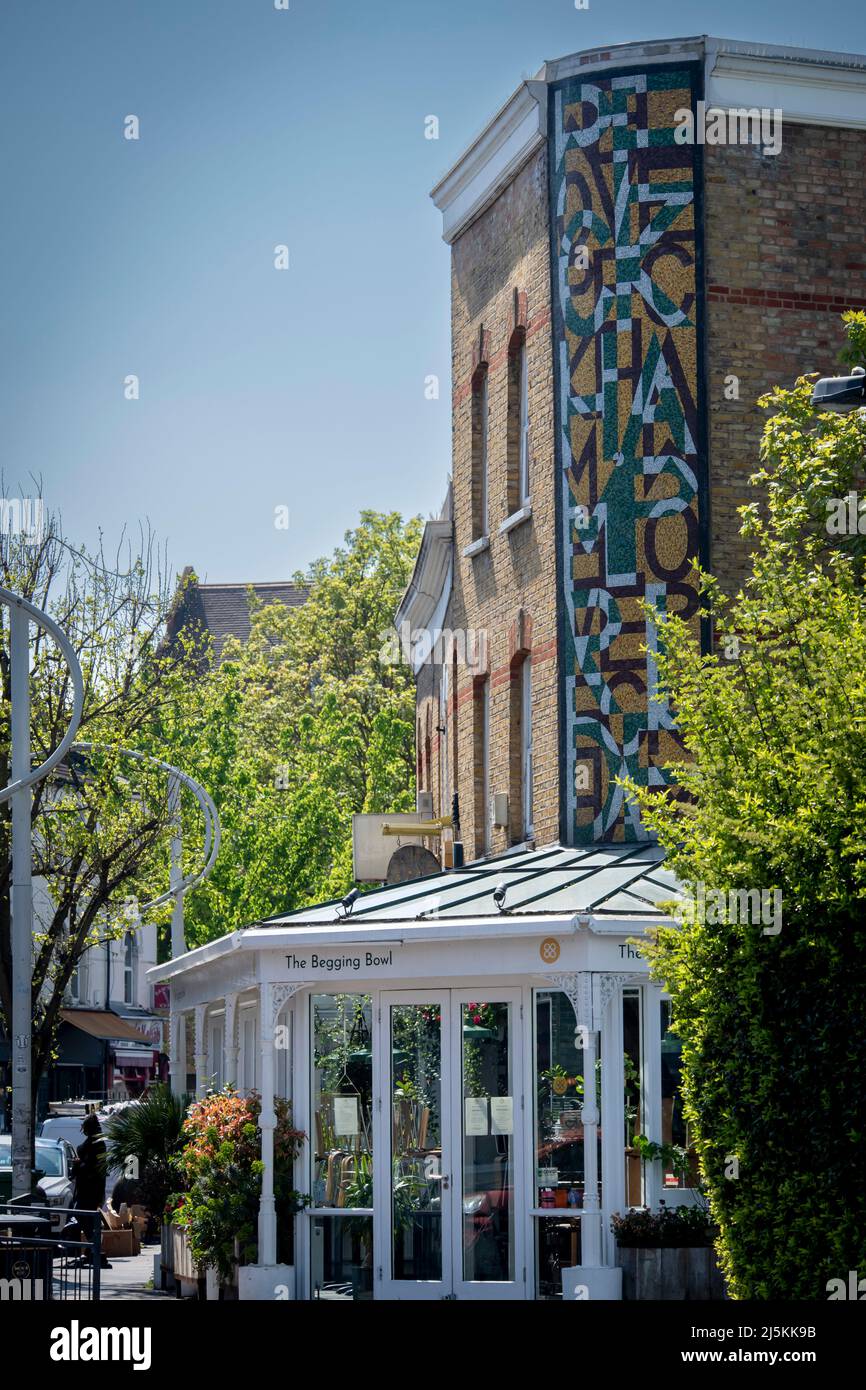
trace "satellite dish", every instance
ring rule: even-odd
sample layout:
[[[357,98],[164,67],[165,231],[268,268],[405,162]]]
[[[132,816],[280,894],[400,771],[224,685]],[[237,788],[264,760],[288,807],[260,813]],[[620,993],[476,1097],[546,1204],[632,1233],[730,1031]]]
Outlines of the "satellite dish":
[[[392,855],[388,864],[386,883],[391,885],[407,882],[440,871],[440,863],[433,852],[417,844],[406,844],[399,847]]]

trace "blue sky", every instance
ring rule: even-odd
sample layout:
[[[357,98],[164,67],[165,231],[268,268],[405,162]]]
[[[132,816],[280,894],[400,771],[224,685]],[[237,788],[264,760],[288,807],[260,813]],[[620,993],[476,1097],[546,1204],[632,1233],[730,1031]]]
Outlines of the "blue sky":
[[[441,501],[450,462],[449,264],[429,189],[516,85],[547,59],[595,45],[703,32],[744,39],[866,51],[866,10],[848,0],[830,10],[798,0],[732,0],[724,5],[592,1],[584,12],[563,0],[291,0],[288,13],[260,0],[4,0],[0,22],[3,349],[0,376],[0,455],[8,496],[41,475],[47,504],[61,510],[69,539],[89,545],[147,517],[167,546],[175,569],[191,562],[209,580],[278,580],[334,548],[363,507],[429,514]],[[123,139],[123,121],[130,113],[140,117],[140,140]],[[290,270],[275,271],[273,247],[288,244]],[[124,399],[124,379],[134,373],[141,383],[138,401]],[[440,400],[425,400],[424,378],[440,376]],[[439,141],[424,139],[424,117],[439,117]],[[289,506],[289,530],[274,528],[274,508]]]

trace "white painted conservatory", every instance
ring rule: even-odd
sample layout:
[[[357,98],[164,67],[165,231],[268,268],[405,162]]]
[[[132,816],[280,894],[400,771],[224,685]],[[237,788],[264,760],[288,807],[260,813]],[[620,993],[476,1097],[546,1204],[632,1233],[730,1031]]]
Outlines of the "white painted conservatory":
[[[610,1215],[631,1205],[694,1201],[685,1177],[637,1154],[635,1135],[690,1149],[679,1090],[679,1046],[668,1030],[669,1003],[635,944],[651,926],[671,920],[660,907],[680,894],[657,845],[645,844],[523,850],[360,896],[346,909],[339,901],[261,922],[152,969],[150,979],[171,984],[173,1086],[202,1093],[229,1083],[261,1093],[263,1176],[259,1223],[259,1286],[262,1298],[288,1286],[297,1299],[504,1298],[619,1297]],[[278,1264],[273,1162],[274,1096],[292,1101],[294,1123],[306,1133],[294,1186],[310,1196],[310,1207],[295,1218],[293,1266]]]

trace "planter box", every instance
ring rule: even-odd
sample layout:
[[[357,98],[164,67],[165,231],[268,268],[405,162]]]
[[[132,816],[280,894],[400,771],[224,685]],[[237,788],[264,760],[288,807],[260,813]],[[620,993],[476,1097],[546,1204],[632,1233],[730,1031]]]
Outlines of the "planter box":
[[[238,1300],[243,1301],[282,1301],[295,1299],[295,1272],[293,1266],[281,1265],[263,1266],[249,1265],[238,1268]]]
[[[174,1293],[175,1285],[173,1264],[174,1260],[173,1243],[173,1227],[167,1221],[163,1221],[160,1231],[160,1237],[161,1247],[159,1257],[155,1256],[155,1268],[154,1287]],[[159,1267],[157,1271],[156,1266],[157,1259]]]
[[[207,1301],[238,1301],[238,1267],[234,1265],[233,1282],[226,1283],[221,1280],[218,1270],[211,1266],[205,1268],[205,1297]]]
[[[579,1300],[584,1301],[617,1301],[623,1298],[623,1283],[622,1270],[618,1267],[573,1266],[561,1268],[563,1301]]]
[[[198,1292],[199,1270],[192,1257],[185,1230],[172,1225],[173,1272],[183,1297],[196,1297]]]
[[[715,1251],[707,1247],[616,1247],[616,1264],[622,1269],[623,1299],[634,1301],[713,1301],[726,1299],[724,1282],[718,1268]]]

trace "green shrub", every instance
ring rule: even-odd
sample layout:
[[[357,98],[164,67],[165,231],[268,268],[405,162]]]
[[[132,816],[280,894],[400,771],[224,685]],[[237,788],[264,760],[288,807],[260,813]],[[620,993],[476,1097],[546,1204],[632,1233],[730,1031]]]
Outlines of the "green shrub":
[[[802,378],[792,390],[777,389],[760,403],[773,408],[761,445],[763,501],[742,509],[744,535],[752,542],[751,572],[741,593],[729,600],[706,575],[702,592],[719,644],[703,652],[693,631],[674,614],[656,613],[661,693],[671,702],[690,758],[673,766],[679,795],[630,786],[647,826],[668,850],[667,864],[691,889],[780,891],[783,912],[778,931],[761,920],[712,920],[714,914],[681,914],[680,926],[662,928],[649,952],[655,976],[671,991],[674,1029],[683,1040],[683,1094],[713,1218],[718,1225],[720,1263],[733,1298],[826,1300],[828,1280],[866,1271],[866,635],[865,534],[836,535],[828,523],[835,502],[857,487],[866,457],[866,414],[814,414],[810,381]],[[866,314],[845,315],[853,360],[866,355]]]
[[[659,1248],[708,1247],[713,1245],[714,1231],[710,1224],[707,1208],[703,1204],[670,1208],[661,1201],[659,1211],[654,1213],[647,1207],[633,1209],[623,1214],[612,1215],[611,1228],[619,1247]]]
[[[173,1223],[186,1230],[193,1259],[202,1267],[216,1267],[222,1282],[230,1282],[235,1264],[246,1265],[257,1260],[257,1232],[262,1170],[260,1133],[257,1123],[262,1106],[258,1095],[240,1096],[229,1086],[194,1104],[184,1125],[185,1147],[172,1163],[185,1189],[168,1200],[167,1214]],[[292,1217],[308,1200],[292,1188],[293,1164],[304,1135],[292,1127],[290,1108],[285,1098],[274,1099],[277,1121],[274,1136],[274,1182],[279,1242],[282,1236],[283,1252],[291,1238]]]

